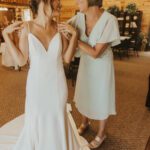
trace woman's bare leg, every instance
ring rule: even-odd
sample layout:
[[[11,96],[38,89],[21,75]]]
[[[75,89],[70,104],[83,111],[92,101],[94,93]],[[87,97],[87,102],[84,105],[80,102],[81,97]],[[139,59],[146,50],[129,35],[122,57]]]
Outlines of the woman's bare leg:
[[[103,120],[100,120],[99,123],[99,129],[97,135],[94,140],[90,142],[89,146],[92,150],[93,149],[100,147],[102,143],[103,143],[106,138],[106,132],[105,131],[106,127],[107,119]]]
[[[103,138],[106,133],[105,129],[106,131],[106,127],[107,121],[109,119],[104,119],[106,120],[100,120],[99,123],[99,128],[97,136],[100,136],[98,137]]]
[[[89,123],[89,119],[83,115],[82,116],[82,124],[87,125]]]
[[[79,128],[78,127],[78,132],[80,135],[84,133],[86,129],[87,130],[89,126],[89,119],[86,117],[82,115],[82,122]]]

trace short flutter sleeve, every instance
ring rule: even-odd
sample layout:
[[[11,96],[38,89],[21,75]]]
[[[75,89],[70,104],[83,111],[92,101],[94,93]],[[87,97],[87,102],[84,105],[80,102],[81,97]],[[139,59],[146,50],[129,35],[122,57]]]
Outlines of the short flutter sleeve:
[[[117,19],[113,16],[109,16],[108,20],[107,20],[102,33],[97,40],[96,44],[97,43],[110,43],[111,46],[115,46],[119,44],[120,44],[120,35],[119,30],[118,23]]]
[[[82,23],[83,21],[83,16],[84,14],[80,12],[78,12],[78,13],[67,21],[67,23],[68,23],[74,27],[78,29],[78,28],[82,28],[80,27],[85,25]]]
[[[78,14],[72,17],[72,18],[67,21],[67,23],[68,23],[75,28],[78,29],[79,24],[80,20],[79,22],[80,18],[80,13],[76,13]],[[76,54],[75,52],[75,57],[80,57],[80,52],[77,48]]]
[[[77,26],[77,15],[74,16],[67,21],[67,23],[68,23],[74,27],[76,28]]]

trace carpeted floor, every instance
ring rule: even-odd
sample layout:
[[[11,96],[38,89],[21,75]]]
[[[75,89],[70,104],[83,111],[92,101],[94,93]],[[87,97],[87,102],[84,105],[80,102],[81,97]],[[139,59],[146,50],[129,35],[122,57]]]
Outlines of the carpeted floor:
[[[116,76],[116,90],[117,112],[117,116],[112,116],[109,120],[107,129],[108,135],[107,139],[99,150],[144,150],[147,142],[150,135],[150,112],[145,106],[145,101],[147,92],[148,84],[148,78],[150,71],[150,54],[146,53],[137,58],[138,57],[133,57],[129,59],[119,60],[115,60]],[[27,72],[27,67],[23,68],[21,72],[14,71],[10,69],[5,68],[0,65],[0,126],[1,126],[12,119],[18,116],[24,112],[25,91],[25,87]],[[81,117],[74,106],[72,101],[74,89],[71,85],[71,81],[68,81],[69,89],[69,100],[73,105],[73,115],[77,125],[79,125],[81,121]],[[94,138],[97,130],[97,122],[92,121],[91,127],[88,132],[84,135],[89,141]],[[1,62],[1,55],[0,60]]]

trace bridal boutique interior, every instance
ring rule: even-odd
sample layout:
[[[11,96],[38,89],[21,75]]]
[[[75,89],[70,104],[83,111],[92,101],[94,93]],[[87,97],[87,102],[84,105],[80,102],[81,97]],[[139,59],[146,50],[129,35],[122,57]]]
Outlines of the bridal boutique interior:
[[[103,8],[117,17],[118,21],[121,38],[121,44],[118,45],[112,48],[114,56],[116,87],[116,93],[117,115],[109,117],[109,122],[107,129],[108,138],[107,139],[98,150],[150,150],[150,87],[149,83],[150,75],[150,6],[150,0],[103,0]],[[4,125],[10,121],[24,113],[26,79],[29,66],[28,64],[22,67],[17,65],[7,50],[4,40],[1,33],[4,28],[17,20],[21,20],[25,21],[32,20],[34,17],[30,9],[28,0],[1,0],[0,3],[0,123],[1,131]],[[69,91],[68,103],[70,103],[72,107],[72,113],[73,119],[77,127],[81,124],[81,116],[74,105],[73,99],[75,88],[78,69],[80,58],[76,57],[69,65],[64,65]],[[78,9],[74,0],[61,0],[62,7],[61,12],[60,21],[66,21],[77,13]],[[83,136],[88,142],[95,136],[98,126],[97,122],[93,120],[91,122],[91,126]]]

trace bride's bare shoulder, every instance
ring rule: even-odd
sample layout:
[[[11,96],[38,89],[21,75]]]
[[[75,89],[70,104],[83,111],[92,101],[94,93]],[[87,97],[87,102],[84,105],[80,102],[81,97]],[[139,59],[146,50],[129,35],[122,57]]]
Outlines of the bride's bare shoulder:
[[[22,27],[22,31],[24,34],[28,34],[30,31],[30,26],[31,22],[29,21],[25,21],[27,22],[23,22]]]

